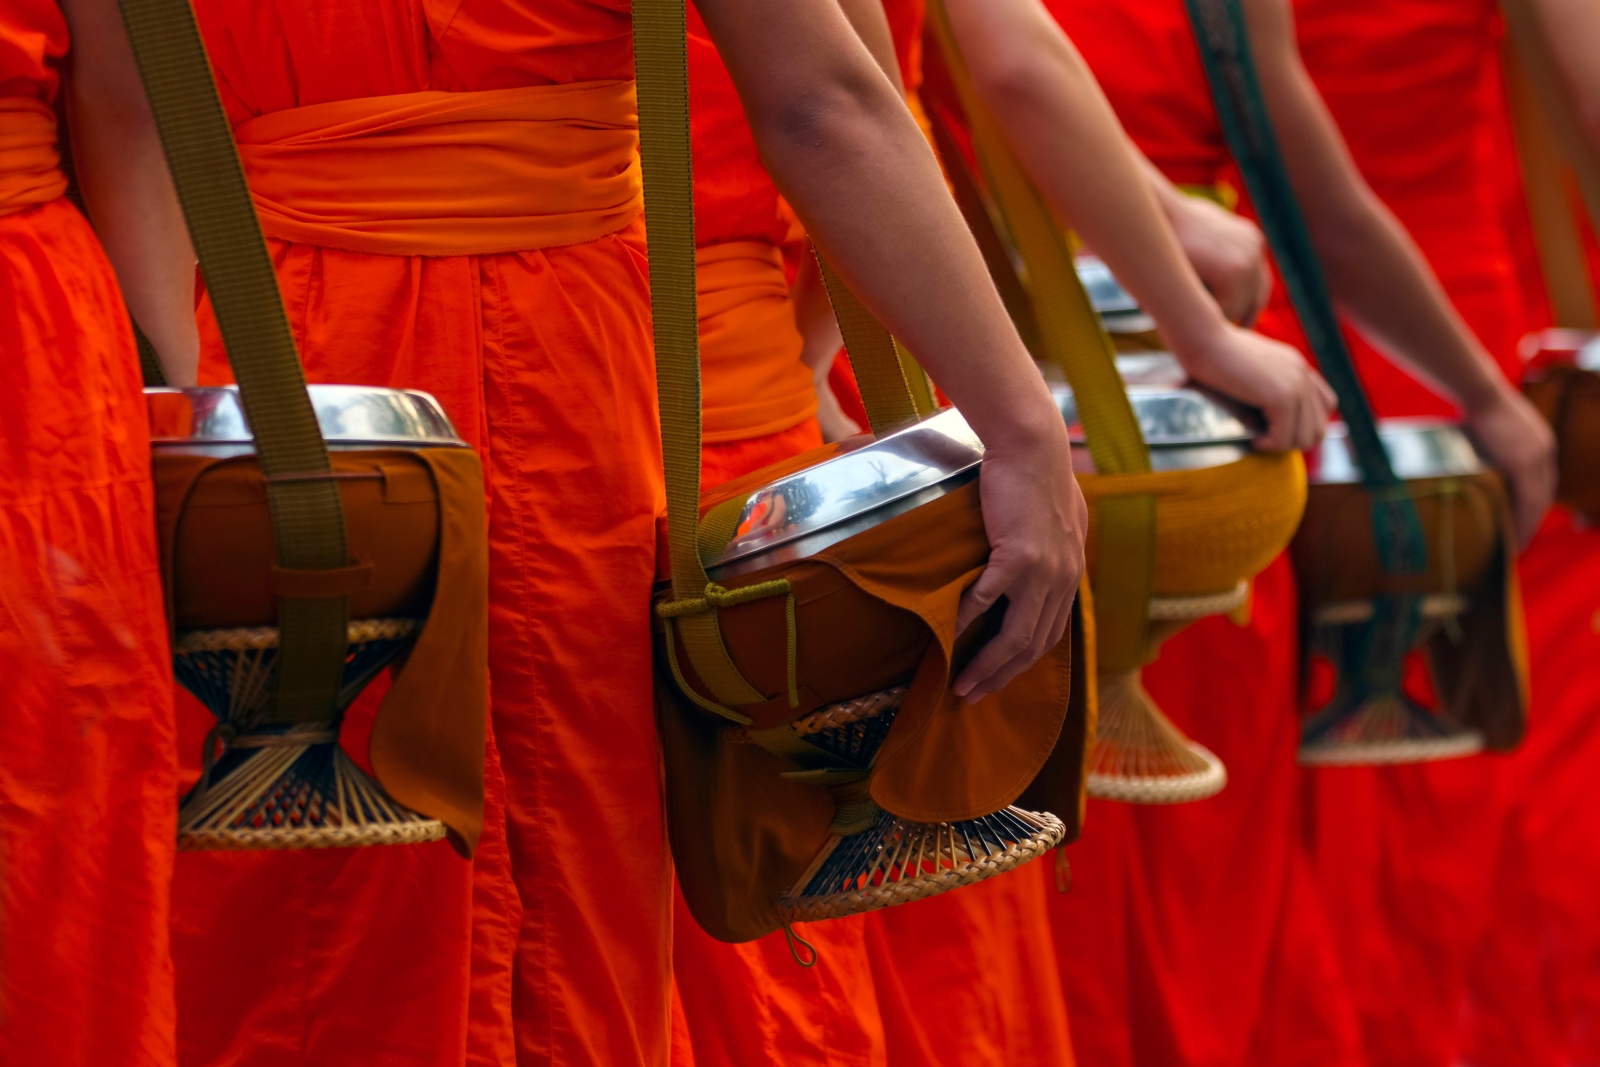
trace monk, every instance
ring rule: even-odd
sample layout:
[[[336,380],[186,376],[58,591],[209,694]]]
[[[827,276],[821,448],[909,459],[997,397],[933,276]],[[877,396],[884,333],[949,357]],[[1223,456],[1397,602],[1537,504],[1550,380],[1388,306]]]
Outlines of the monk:
[[[1537,879],[1531,840],[1516,841],[1503,791],[1538,752],[1569,754],[1570,737],[1551,712],[1583,702],[1568,679],[1580,648],[1557,651],[1569,638],[1572,597],[1588,574],[1591,599],[1600,589],[1576,542],[1538,538],[1522,563],[1536,587],[1525,591],[1534,683],[1528,748],[1505,759],[1485,757],[1440,764],[1320,774],[1313,777],[1315,851],[1361,1013],[1369,1060],[1375,1064],[1448,1064],[1457,1058],[1456,1033],[1470,957],[1483,934],[1526,913],[1495,906],[1493,886],[1500,871]],[[1516,342],[1529,325],[1496,197],[1503,103],[1499,64],[1501,21],[1496,3],[1443,4],[1418,1],[1395,5],[1299,3],[1297,30],[1306,63],[1368,182],[1411,232],[1453,303],[1511,382],[1521,378]],[[1380,377],[1378,358],[1368,350],[1374,393],[1392,415],[1450,414],[1449,401],[1391,367]],[[1539,1007],[1510,1003],[1473,1012],[1492,1027],[1541,1016]],[[1558,54],[1584,56],[1581,25],[1566,28]],[[1534,794],[1551,798],[1550,777],[1541,772]],[[1403,100],[1403,105],[1373,109],[1378,98]],[[1556,877],[1567,878],[1588,881],[1573,869]]]
[[[1590,725],[1597,698],[1594,665],[1600,642],[1593,620],[1600,609],[1600,537],[1591,525],[1561,508],[1553,509],[1518,565],[1529,615],[1534,727],[1523,747],[1502,767],[1500,785],[1506,820],[1493,857],[1490,921],[1473,951],[1456,1043],[1460,1061],[1486,1067],[1516,1064],[1544,1067],[1596,1058],[1595,1023],[1600,1020],[1600,991],[1594,980],[1594,961],[1600,953],[1600,929],[1591,906],[1600,850],[1600,825],[1591,802],[1590,783],[1599,755]],[[1548,47],[1589,143],[1600,151],[1600,68],[1592,52],[1600,41],[1600,14],[1589,4],[1542,0],[1534,5]],[[1509,223],[1528,330],[1553,325],[1543,273],[1536,257],[1522,184],[1508,136],[1503,138]],[[1583,235],[1590,254],[1591,280],[1597,262],[1592,231]]]
[[[1088,830],[1076,853],[1074,892],[1060,899],[1056,930],[1082,1053],[1104,1063],[1362,1063],[1365,1055],[1356,1004],[1300,833],[1294,589],[1282,560],[1257,580],[1249,626],[1207,619],[1168,643],[1146,682],[1182,729],[1204,730],[1230,771],[1230,786],[1215,799],[1173,810],[1091,808]],[[1494,359],[1447,301],[1414,245],[1356,171],[1299,61],[1287,6],[1277,0],[1247,0],[1244,7],[1271,114],[1336,297],[1357,328],[1438,384],[1460,407],[1489,453],[1510,479],[1524,531],[1531,529],[1550,497],[1549,439],[1498,372]],[[1086,57],[1134,140],[1169,178],[1184,184],[1215,184],[1230,166],[1183,3],[1179,1],[1114,6],[1047,0],[1052,12]],[[1274,310],[1262,322],[1264,331],[1292,340],[1298,335],[1284,311]],[[1380,381],[1373,395],[1381,414],[1391,411]],[[1361,371],[1372,384],[1373,363],[1365,358]]]
[[[532,10],[400,0],[330,10],[324,5],[204,0],[197,9],[310,380],[421,388],[435,395],[486,462],[491,550],[490,827],[472,868],[436,847],[298,856],[190,855],[177,876],[175,939],[186,1062],[664,1064],[670,1043],[671,883],[661,815],[647,612],[661,499],[627,0],[553,0]],[[1084,514],[1061,421],[1006,315],[918,130],[831,0],[704,0],[697,7],[728,65],[768,169],[812,235],[879,318],[910,343],[990,448],[982,490],[993,555],[961,605],[961,626],[1007,595],[1006,624],[955,681],[956,693],[976,700],[1002,686],[1061,639],[1081,567]],[[206,380],[226,375],[208,303],[198,315]]]
[[[86,1067],[107,1064],[172,1065],[175,1061],[175,1010],[167,929],[176,791],[171,667],[165,631],[146,425],[137,352],[112,265],[85,218],[65,196],[63,107],[72,117],[82,194],[121,268],[140,237],[148,274],[182,279],[195,262],[180,227],[163,240],[150,224],[177,219],[177,202],[113,7],[74,0],[15,0],[0,11],[0,347],[6,366],[0,418],[0,705],[7,733],[0,751],[0,1062]],[[175,345],[167,370],[178,381],[194,370]]]
[[[1154,189],[1087,72],[1038,4],[951,0],[945,8],[979,94],[990,107],[1052,205],[1115,270],[1155,318],[1173,351],[1194,376],[1235,395],[1248,396],[1267,411],[1269,427],[1260,444],[1269,450],[1311,446],[1319,440],[1333,399],[1326,386],[1293,350],[1232,326],[1187,261]],[[1048,928],[1056,878],[1069,872],[1037,864],[961,893],[869,917],[891,1063],[1066,1063],[1072,1056],[1071,1035]],[[1035,67],[1014,64],[1005,43],[1017,35],[1031,38],[1041,34],[1065,47]],[[921,37],[921,5],[887,4],[894,38],[916,41]],[[910,86],[920,83],[920,70],[911,69]]]

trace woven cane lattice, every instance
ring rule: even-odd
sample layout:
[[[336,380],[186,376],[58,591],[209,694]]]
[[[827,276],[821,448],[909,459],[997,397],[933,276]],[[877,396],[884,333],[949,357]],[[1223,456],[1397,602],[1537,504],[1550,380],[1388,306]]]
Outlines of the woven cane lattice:
[[[1391,765],[1445,760],[1470,756],[1485,749],[1483,734],[1422,706],[1391,685],[1361,691],[1349,682],[1363,677],[1357,665],[1362,660],[1361,627],[1374,613],[1370,600],[1327,605],[1316,614],[1311,648],[1343,668],[1337,672],[1341,685],[1331,701],[1305,723],[1297,759],[1301,764],[1319,766]],[[1427,643],[1440,629],[1449,630],[1469,605],[1465,598],[1453,595],[1425,597],[1420,608],[1422,623],[1416,634],[1414,647]]]
[[[832,837],[797,886],[778,901],[777,910],[785,922],[819,921],[911,902],[956,889],[1011,870],[1042,855],[1062,841],[1066,827],[1050,813],[1033,813],[1013,806],[989,816],[955,823],[915,823],[884,812],[870,830],[846,838]]]
[[[1211,797],[1227,785],[1227,771],[1219,759],[1205,747],[1191,740],[1160,711],[1143,687],[1139,670],[1114,674],[1102,674],[1099,679],[1099,719],[1086,787],[1090,795],[1101,799],[1144,804],[1186,803]],[[1248,600],[1249,583],[1241,580],[1232,590],[1212,595],[1151,598],[1149,615],[1152,646],[1171,636],[1196,619],[1236,610]]]
[[[868,767],[885,740],[905,695],[905,688],[899,687],[828,707],[795,723],[793,729],[798,737],[834,756],[858,766]]]
[[[400,807],[338,747],[336,723],[285,726],[266,722],[276,667],[278,632],[272,628],[188,632],[179,636],[174,649],[174,675],[218,717],[218,726],[206,743],[205,773],[183,802],[179,814],[179,848],[186,850],[292,849],[418,843],[444,837],[445,825]],[[351,622],[341,706],[348,704],[375,675],[404,651],[421,626],[416,619],[377,619]],[[211,758],[219,741],[224,751],[213,763]]]

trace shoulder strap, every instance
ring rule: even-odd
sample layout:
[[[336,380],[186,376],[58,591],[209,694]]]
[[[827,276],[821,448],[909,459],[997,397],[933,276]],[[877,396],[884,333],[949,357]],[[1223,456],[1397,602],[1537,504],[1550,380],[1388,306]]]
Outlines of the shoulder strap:
[[[310,400],[267,250],[188,0],[121,0],[122,15],[253,433],[262,470],[266,476],[279,567],[297,571],[335,570],[348,565],[342,508],[326,448]],[[276,721],[320,721],[332,717],[342,683],[347,641],[348,598],[279,599],[279,682],[273,714]]]
[[[959,200],[1004,293],[1031,306],[1032,315],[1020,321],[1034,329],[1040,351],[1061,368],[1073,390],[1091,455],[1101,476],[1149,472],[1149,453],[1116,365],[1114,349],[1077,275],[1071,239],[1025,171],[1005,135],[974,90],[941,0],[933,0],[929,8],[929,27],[939,45],[927,52],[929,88],[955,97],[940,102],[964,112],[993,209],[982,202],[977,176],[965,173],[955,185]],[[1148,494],[1105,494],[1096,500],[1097,558],[1093,576],[1098,667],[1107,672],[1139,667],[1148,660],[1148,611],[1154,583],[1157,532],[1155,498]],[[1002,229],[1019,253],[1028,278],[1024,287],[1003,252]],[[958,153],[946,161],[952,172],[965,167],[965,158]],[[954,143],[948,129],[942,130],[941,143]],[[930,117],[943,124],[940,107]]]
[[[1502,54],[1523,181],[1542,271],[1558,326],[1591,330],[1600,324],[1593,282],[1566,184],[1569,176],[1578,187],[1592,223],[1600,227],[1600,158],[1585,136],[1549,51],[1537,13],[1526,0],[1501,0],[1509,31]]]
[[[1373,491],[1375,535],[1385,571],[1394,574],[1419,573],[1427,568],[1427,552],[1422,527],[1412,500],[1403,492],[1378,435],[1376,421],[1341,332],[1331,296],[1302,211],[1287,174],[1268,115],[1251,55],[1240,0],[1186,0],[1224,135],[1241,172],[1293,304],[1321,370],[1334,391],[1365,486]]]

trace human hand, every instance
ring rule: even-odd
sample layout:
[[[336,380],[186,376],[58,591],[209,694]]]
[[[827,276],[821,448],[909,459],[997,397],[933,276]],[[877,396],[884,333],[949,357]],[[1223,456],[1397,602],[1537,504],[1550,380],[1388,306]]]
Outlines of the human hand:
[[[1071,469],[1070,444],[1064,424],[1052,407],[1053,423],[1034,435],[988,443],[979,479],[983,514],[991,551],[989,562],[975,583],[965,591],[958,609],[957,632],[962,632],[1003,595],[1009,600],[1001,629],[977,654],[954,682],[953,691],[971,704],[1001,689],[1061,641],[1083,571],[1088,509]]]
[[[1484,404],[1466,413],[1465,421],[1480,447],[1506,479],[1521,547],[1526,547],[1553,501],[1557,483],[1556,444],[1553,432],[1531,403],[1508,385],[1501,385]]]
[[[1175,351],[1175,356],[1194,380],[1231,398],[1263,410],[1268,428],[1254,439],[1254,446],[1265,451],[1309,450],[1321,442],[1336,399],[1331,388],[1294,348],[1229,324],[1207,344],[1189,351]]]
[[[1187,258],[1230,322],[1250,326],[1266,306],[1273,285],[1265,261],[1265,239],[1255,224],[1205,199],[1191,196],[1180,196],[1163,201],[1168,220]]]

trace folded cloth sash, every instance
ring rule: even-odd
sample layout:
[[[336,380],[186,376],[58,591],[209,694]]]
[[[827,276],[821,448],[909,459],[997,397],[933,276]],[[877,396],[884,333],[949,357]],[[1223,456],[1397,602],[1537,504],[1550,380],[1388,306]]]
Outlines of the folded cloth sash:
[[[737,241],[699,247],[696,262],[702,377],[702,440],[709,443],[746,440],[778,433],[812,417],[817,407],[812,375],[801,360],[803,341],[797,327],[782,255],[777,247],[765,241]]]
[[[0,218],[56,199],[65,193],[67,185],[66,177],[60,167],[55,114],[47,105],[35,98],[23,97],[0,97]]]
[[[337,101],[267,113],[239,124],[234,133],[264,231],[276,239],[372,254],[448,256],[524,251],[587,242],[621,230],[642,210],[635,93],[632,81],[599,81],[461,93],[435,91]]]

